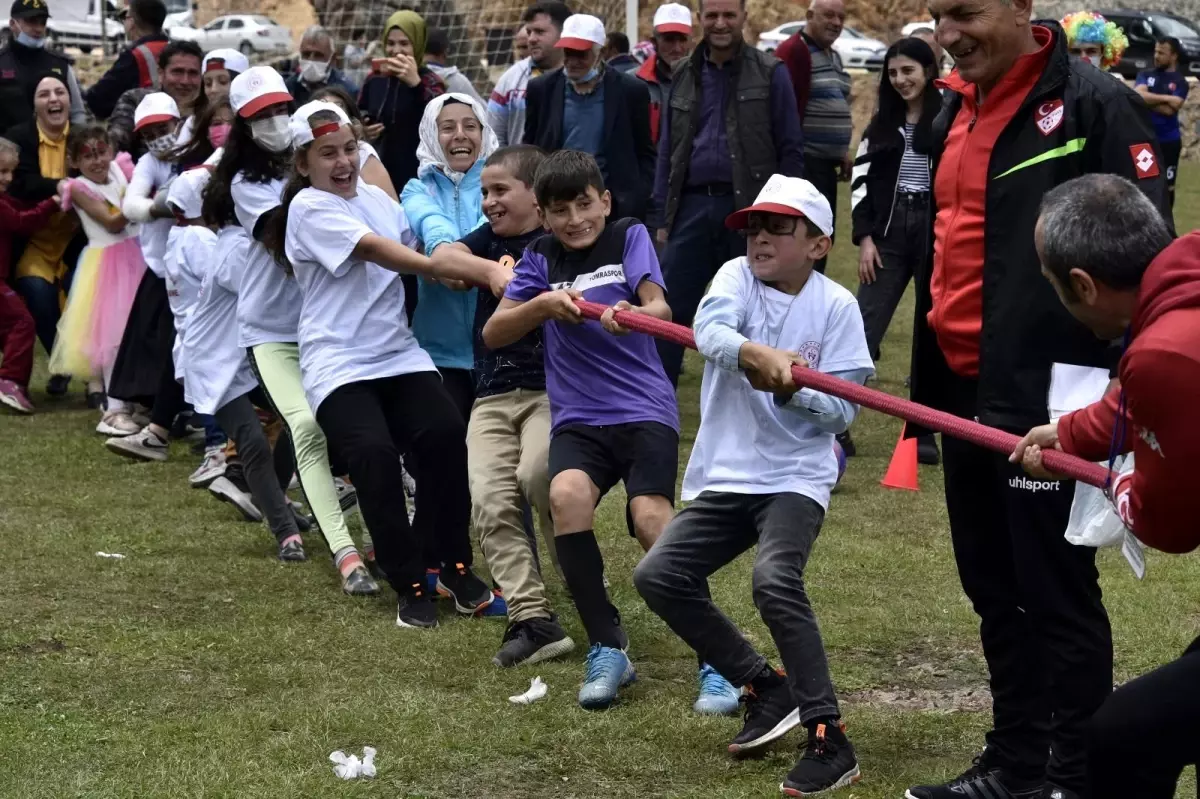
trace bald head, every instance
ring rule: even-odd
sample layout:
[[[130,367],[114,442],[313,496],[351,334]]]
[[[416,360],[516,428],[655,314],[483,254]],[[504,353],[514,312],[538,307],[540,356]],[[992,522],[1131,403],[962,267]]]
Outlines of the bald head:
[[[812,0],[806,15],[806,22],[805,33],[823,49],[829,50],[840,35],[844,26],[846,14],[844,0]]]

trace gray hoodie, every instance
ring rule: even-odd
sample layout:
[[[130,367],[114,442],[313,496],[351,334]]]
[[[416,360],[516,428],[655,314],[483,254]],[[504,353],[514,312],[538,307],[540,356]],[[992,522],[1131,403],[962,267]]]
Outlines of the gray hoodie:
[[[447,93],[460,93],[468,95],[479,102],[481,106],[486,107],[486,103],[477,92],[469,79],[459,71],[457,67],[428,63],[427,67],[441,78],[446,87]]]

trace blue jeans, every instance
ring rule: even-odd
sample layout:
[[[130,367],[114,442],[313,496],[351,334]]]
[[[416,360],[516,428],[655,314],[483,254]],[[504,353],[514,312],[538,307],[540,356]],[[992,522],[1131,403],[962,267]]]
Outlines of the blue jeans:
[[[15,288],[20,294],[34,319],[37,336],[48,354],[52,351],[56,336],[57,326],[61,313],[58,285],[34,276],[28,276],[15,279]],[[69,290],[70,272],[64,280],[63,291]]]
[[[696,311],[709,283],[723,264],[746,253],[745,239],[741,235],[725,228],[725,218],[736,209],[733,194],[715,196],[684,190],[662,257],[662,264],[668,301],[674,322],[690,328]],[[659,340],[656,344],[667,375],[673,385],[677,384],[683,360],[683,348],[679,345]]]
[[[227,436],[213,415],[198,413],[193,413],[193,422],[200,424],[204,429],[205,433],[204,444],[206,449],[210,449],[216,447],[224,446],[227,441]]]

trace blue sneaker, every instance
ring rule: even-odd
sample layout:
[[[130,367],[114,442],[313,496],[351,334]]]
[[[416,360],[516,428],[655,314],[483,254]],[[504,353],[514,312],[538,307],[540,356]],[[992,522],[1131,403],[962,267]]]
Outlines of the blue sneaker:
[[[494,598],[492,602],[482,608],[482,610],[476,611],[476,616],[483,617],[507,617],[508,610],[506,601],[502,593],[499,589],[493,589],[492,591]]]
[[[703,664],[699,671],[699,693],[692,709],[697,713],[708,715],[735,715],[739,708],[740,691],[708,664]]]
[[[591,647],[587,655],[585,681],[579,692],[578,701],[582,708],[589,709],[605,709],[616,699],[618,689],[634,682],[637,678],[636,671],[625,653],[621,650],[596,644]]]

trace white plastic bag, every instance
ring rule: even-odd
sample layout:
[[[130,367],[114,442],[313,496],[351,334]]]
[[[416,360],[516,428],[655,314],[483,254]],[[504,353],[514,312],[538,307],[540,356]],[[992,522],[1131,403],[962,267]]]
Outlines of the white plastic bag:
[[[1102,490],[1080,482],[1076,482],[1075,497],[1065,535],[1066,541],[1075,545],[1093,547],[1115,547],[1124,545],[1126,529],[1115,508]],[[1133,467],[1133,454],[1118,456],[1114,463],[1114,472],[1130,471]]]
[[[373,762],[377,751],[374,747],[366,746],[363,750],[363,756],[361,760],[354,754],[347,755],[343,750],[336,750],[329,755],[329,760],[334,763],[334,769],[336,776],[345,781],[362,777],[370,778],[376,776],[376,769]]]

